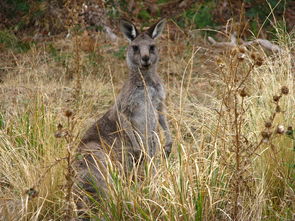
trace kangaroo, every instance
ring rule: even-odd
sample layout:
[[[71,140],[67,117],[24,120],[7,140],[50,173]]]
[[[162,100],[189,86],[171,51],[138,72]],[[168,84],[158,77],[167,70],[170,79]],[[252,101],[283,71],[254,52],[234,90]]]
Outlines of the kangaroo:
[[[120,19],[120,29],[129,42],[126,59],[129,70],[129,75],[128,79],[124,84],[113,106],[85,132],[78,149],[80,156],[75,165],[80,187],[90,193],[96,193],[98,191],[106,189],[107,165],[108,156],[121,163],[122,155],[125,152],[133,158],[134,162],[140,162],[145,153],[149,159],[155,156],[158,144],[157,131],[158,123],[163,129],[166,141],[165,146],[165,156],[170,156],[172,145],[172,139],[168,124],[165,115],[165,93],[164,86],[161,79],[157,73],[157,65],[159,58],[159,53],[155,41],[161,34],[165,25],[165,19],[160,20],[143,33],[139,33],[135,25],[124,19]]]

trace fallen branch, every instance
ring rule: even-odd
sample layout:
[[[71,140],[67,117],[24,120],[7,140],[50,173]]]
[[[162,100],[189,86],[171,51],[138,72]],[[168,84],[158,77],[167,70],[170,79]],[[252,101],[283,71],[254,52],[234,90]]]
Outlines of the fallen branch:
[[[255,44],[255,43],[260,45],[262,47],[266,49],[270,50],[275,53],[280,52],[284,51],[277,45],[273,43],[268,40],[264,39],[256,39],[256,40],[245,42],[243,42],[243,45],[246,46],[250,45]]]
[[[257,44],[264,48],[269,50],[275,53],[283,51],[279,46],[273,43],[268,40],[264,39],[256,39],[252,41],[244,41],[239,45],[238,45],[237,40],[235,32],[234,34],[231,34],[231,41],[229,42],[218,42],[211,37],[208,37],[208,41],[212,44],[212,46],[219,48],[230,48],[230,49],[237,46],[247,46],[245,47],[250,46],[254,44]]]
[[[231,36],[231,41],[229,42],[219,42],[215,41],[212,37],[208,37],[208,41],[215,47],[222,48],[232,48],[237,46],[237,42],[236,37],[233,33]]]

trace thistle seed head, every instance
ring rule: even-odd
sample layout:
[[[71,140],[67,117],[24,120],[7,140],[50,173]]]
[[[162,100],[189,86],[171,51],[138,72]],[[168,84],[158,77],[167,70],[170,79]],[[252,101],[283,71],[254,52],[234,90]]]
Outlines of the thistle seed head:
[[[67,118],[68,118],[72,117],[73,113],[74,112],[70,110],[66,110],[64,114]]]
[[[262,57],[257,57],[255,61],[255,65],[260,66],[262,65],[264,61]]]
[[[281,134],[283,134],[285,131],[285,129],[283,125],[279,125],[276,130],[276,133]]]
[[[230,52],[231,55],[234,56],[239,52],[238,48],[236,47],[234,47]]]
[[[265,126],[266,128],[270,128],[272,126],[272,122],[271,121],[267,121],[266,123],[265,121]]]
[[[288,126],[286,133],[287,135],[292,136],[293,136],[293,132],[294,134],[292,126]]]
[[[25,192],[29,197],[29,199],[32,199],[38,196],[39,192],[32,187],[33,188],[31,188],[25,191],[27,192]]]
[[[245,53],[247,50],[248,49],[244,46],[241,46],[238,48],[240,53]]]
[[[218,58],[217,58],[216,62],[220,68],[226,67],[225,66],[224,61],[222,59]]]
[[[285,95],[287,95],[289,92],[289,90],[287,86],[283,86],[281,89],[281,93]]]
[[[243,61],[245,59],[246,55],[243,53],[239,53],[237,56],[237,57],[239,61]]]
[[[64,127],[63,126],[60,122],[57,126],[57,129],[60,130]]]
[[[240,96],[242,97],[246,97],[248,95],[244,87],[240,92]]]
[[[267,131],[262,131],[261,134],[264,139],[266,139],[270,138],[270,133],[266,132]]]
[[[281,112],[281,107],[278,105],[277,105],[275,110],[277,113]]]
[[[274,97],[273,95],[273,99],[275,102],[279,101],[280,97],[280,96],[275,95]]]

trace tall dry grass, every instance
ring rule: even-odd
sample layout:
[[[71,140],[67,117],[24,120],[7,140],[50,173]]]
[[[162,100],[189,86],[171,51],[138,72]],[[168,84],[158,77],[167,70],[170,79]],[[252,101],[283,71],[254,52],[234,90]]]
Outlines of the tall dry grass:
[[[161,41],[162,52],[159,70],[165,82],[168,93],[167,104],[168,116],[174,137],[173,151],[170,159],[164,159],[159,155],[151,162],[135,168],[127,176],[110,159],[109,164],[110,177],[108,197],[98,202],[92,200],[94,209],[88,211],[90,216],[95,220],[290,220],[294,219],[295,205],[294,180],[294,134],[293,129],[295,125],[294,68],[291,55],[294,50],[294,34],[280,34],[281,40],[277,43],[285,50],[277,54],[266,54],[260,49],[236,48],[221,55],[213,49],[202,47],[188,37],[174,42],[168,39]],[[74,151],[79,137],[91,122],[107,110],[127,75],[127,68],[118,48],[125,43],[113,45],[102,37],[96,40],[96,49],[89,52],[83,52],[83,42],[76,38],[34,48],[24,55],[13,55],[15,65],[7,70],[7,76],[1,86],[0,177],[0,220],[65,220],[75,216],[71,192],[74,179],[71,169],[71,163],[75,156]]]

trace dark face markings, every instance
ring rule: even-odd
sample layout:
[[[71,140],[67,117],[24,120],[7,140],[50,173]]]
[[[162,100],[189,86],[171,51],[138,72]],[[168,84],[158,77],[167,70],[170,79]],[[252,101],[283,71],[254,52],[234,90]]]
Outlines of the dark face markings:
[[[137,45],[133,45],[132,48],[134,53],[138,53],[139,51],[139,47]]]
[[[153,39],[145,33],[141,33],[143,34],[138,35],[135,39],[131,41],[131,44],[129,48],[128,56],[128,60],[130,65],[133,65],[133,67],[145,68],[145,69],[156,63],[158,59],[157,47],[156,47],[154,39]]]
[[[154,53],[155,51],[155,45],[150,45],[149,48],[150,53]]]

